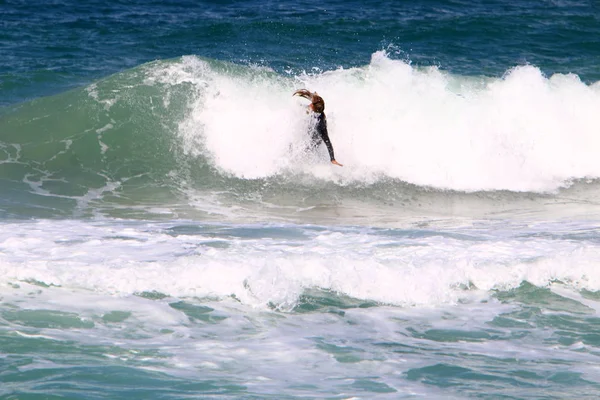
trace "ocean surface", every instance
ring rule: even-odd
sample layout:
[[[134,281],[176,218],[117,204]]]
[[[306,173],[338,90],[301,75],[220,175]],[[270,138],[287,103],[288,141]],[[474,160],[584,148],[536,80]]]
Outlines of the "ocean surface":
[[[600,397],[600,3],[591,0],[373,1],[0,0],[0,399],[11,399],[596,399]],[[306,112],[307,101],[291,94],[303,87],[317,92],[325,99],[330,135],[341,168],[330,164],[325,147],[305,152],[312,119]]]

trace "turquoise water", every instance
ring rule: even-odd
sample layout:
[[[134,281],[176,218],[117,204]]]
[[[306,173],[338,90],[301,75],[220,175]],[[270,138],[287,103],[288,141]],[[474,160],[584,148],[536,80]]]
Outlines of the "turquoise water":
[[[468,3],[460,1],[392,2],[233,2],[34,2],[0,1],[0,399],[179,399],[183,398],[316,399],[479,398],[538,399],[597,398],[600,392],[599,355],[600,230],[598,110],[600,106],[598,7],[590,2],[533,1]],[[315,89],[326,101],[330,136],[342,168],[329,165],[326,149],[305,153],[309,121],[303,100],[290,95],[299,88]]]

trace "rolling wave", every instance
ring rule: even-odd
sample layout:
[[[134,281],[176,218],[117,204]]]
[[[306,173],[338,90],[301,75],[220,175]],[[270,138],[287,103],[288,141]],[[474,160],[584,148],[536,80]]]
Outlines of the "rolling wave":
[[[600,141],[597,134],[600,84],[584,85],[575,74],[546,77],[534,66],[520,66],[506,72],[503,78],[449,75],[438,68],[419,69],[377,51],[366,67],[283,75],[263,67],[238,65],[191,56],[148,63],[106,78],[87,87],[36,100],[3,110],[0,126],[0,183],[5,194],[0,205],[5,214],[16,216],[34,209],[43,215],[93,214],[102,210],[151,206],[172,213],[199,209],[210,215],[207,203],[225,209],[252,207],[288,209],[331,207],[354,202],[360,207],[426,207],[455,212],[457,200],[464,204],[478,203],[495,207],[500,203],[524,203],[535,197],[537,204],[563,201],[565,194],[576,197],[576,202],[589,202],[596,190],[596,180],[600,175]],[[301,99],[290,97],[295,89],[303,87],[318,91],[326,100],[330,135],[338,160],[346,165],[342,169],[329,165],[325,148],[312,155],[304,152],[309,120]]]

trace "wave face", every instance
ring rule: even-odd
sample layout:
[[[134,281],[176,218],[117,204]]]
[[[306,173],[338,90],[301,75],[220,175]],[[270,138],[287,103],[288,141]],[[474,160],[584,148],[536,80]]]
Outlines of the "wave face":
[[[18,216],[26,212],[52,216],[126,212],[129,217],[138,212],[223,214],[236,208],[286,211],[359,202],[364,207],[422,207],[424,202],[438,208],[449,201],[448,211],[456,212],[456,204],[480,203],[521,202],[532,197],[546,202],[566,187],[584,200],[595,190],[595,181],[600,175],[600,140],[596,131],[600,123],[600,84],[585,84],[574,74],[546,76],[535,66],[520,66],[507,71],[502,78],[452,75],[435,67],[418,68],[380,52],[374,53],[368,66],[302,74],[284,74],[262,67],[244,66],[191,56],[148,63],[109,77],[87,87],[36,100],[5,110],[1,120],[0,184],[5,195],[0,206],[6,215]],[[318,92],[325,98],[330,136],[342,168],[330,166],[324,147],[311,155],[304,151],[311,119],[305,112],[306,101],[290,95],[302,86]]]

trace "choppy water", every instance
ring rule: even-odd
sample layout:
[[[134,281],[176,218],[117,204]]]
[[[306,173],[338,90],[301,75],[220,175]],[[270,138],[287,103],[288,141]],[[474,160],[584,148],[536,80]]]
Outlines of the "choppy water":
[[[475,4],[458,1],[404,2],[66,2],[48,3],[0,1],[0,397],[8,399],[83,398],[332,398],[498,398],[529,399],[597,398],[600,391],[599,354],[600,245],[598,188],[600,108],[598,6],[589,2],[528,1]],[[310,121],[303,101],[290,95],[304,86],[325,97],[331,139],[342,168],[330,165],[324,148],[315,154],[304,153]]]

